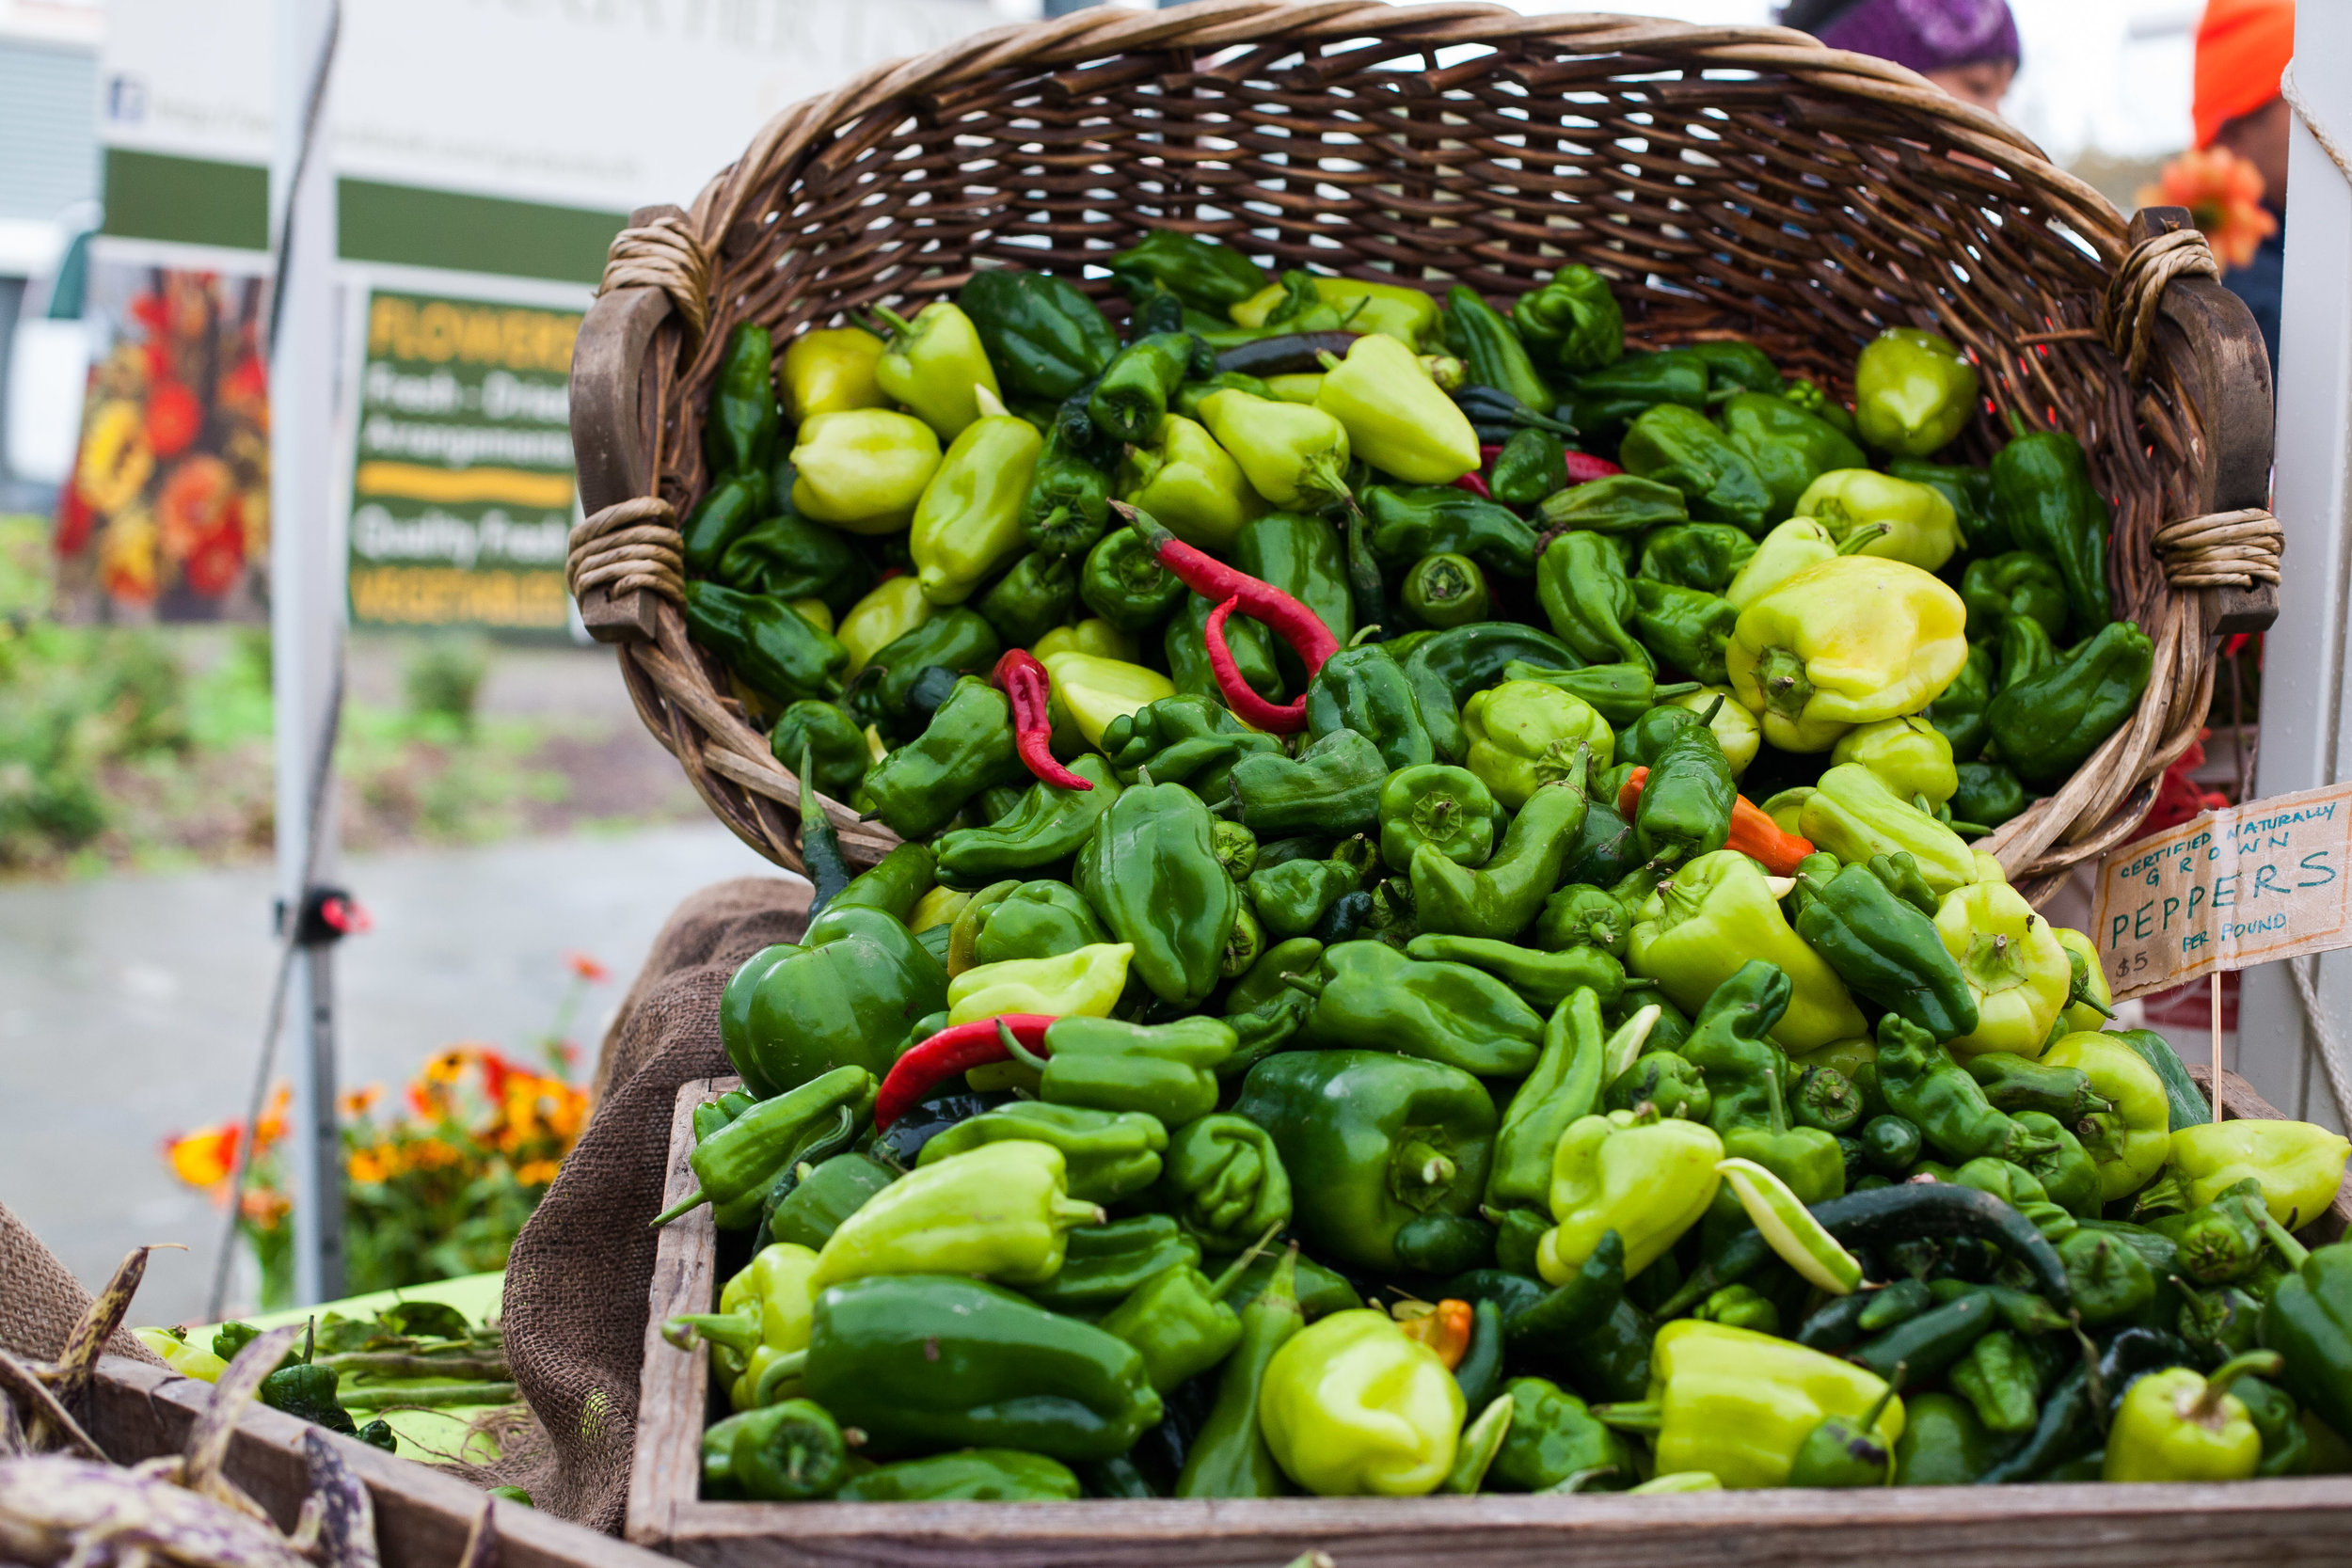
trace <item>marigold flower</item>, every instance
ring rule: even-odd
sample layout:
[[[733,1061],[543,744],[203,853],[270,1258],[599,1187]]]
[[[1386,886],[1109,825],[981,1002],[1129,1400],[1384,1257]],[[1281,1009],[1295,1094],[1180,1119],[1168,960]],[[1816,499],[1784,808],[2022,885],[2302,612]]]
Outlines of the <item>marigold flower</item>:
[[[2169,205],[2188,208],[2193,222],[2225,269],[2239,268],[2250,263],[2264,241],[2278,230],[2277,218],[2262,204],[2265,189],[2263,175],[2252,164],[2222,147],[2187,150],[2163,167],[2157,183],[2141,188],[2137,198],[2139,206]]]
[[[592,956],[575,951],[565,955],[565,962],[577,977],[585,982],[597,983],[609,979],[609,969]]]
[[[199,1130],[167,1140],[165,1153],[176,1178],[192,1187],[208,1188],[226,1180],[231,1172],[242,1132],[240,1125],[230,1123]]]

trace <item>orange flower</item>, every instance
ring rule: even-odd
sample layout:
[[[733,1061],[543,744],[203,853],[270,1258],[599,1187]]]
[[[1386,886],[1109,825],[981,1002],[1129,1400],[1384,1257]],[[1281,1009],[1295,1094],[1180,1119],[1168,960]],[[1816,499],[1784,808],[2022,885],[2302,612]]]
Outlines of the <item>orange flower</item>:
[[[2223,147],[2187,150],[2164,166],[2157,184],[2141,188],[2137,204],[2185,206],[2225,270],[2243,267],[2252,261],[2264,240],[2277,231],[2277,219],[2262,203],[2265,183],[2258,168]]]
[[[376,1084],[347,1091],[342,1096],[340,1109],[342,1118],[354,1120],[365,1117],[385,1093],[383,1085]]]
[[[566,955],[565,960],[574,974],[582,981],[593,983],[601,982],[609,978],[609,970],[594,958],[581,952],[573,952]]]
[[[176,1178],[192,1187],[208,1188],[229,1180],[243,1130],[238,1124],[230,1123],[203,1129],[167,1140],[165,1153]]]
[[[273,1229],[291,1214],[291,1198],[269,1188],[256,1187],[245,1190],[241,1205],[242,1217],[259,1228]]]
[[[558,1162],[551,1160],[538,1160],[530,1162],[516,1167],[515,1173],[517,1182],[526,1186],[540,1186],[549,1183],[554,1180],[558,1167]]]

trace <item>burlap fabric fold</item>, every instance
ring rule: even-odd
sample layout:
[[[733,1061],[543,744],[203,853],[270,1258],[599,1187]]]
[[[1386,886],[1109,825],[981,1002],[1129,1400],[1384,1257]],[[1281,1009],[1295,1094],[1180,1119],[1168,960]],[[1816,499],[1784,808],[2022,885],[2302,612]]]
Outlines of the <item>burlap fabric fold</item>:
[[[93,1297],[22,1220],[0,1202],[0,1348],[22,1359],[55,1360]],[[125,1330],[119,1330],[106,1346],[107,1353],[158,1365],[163,1363]],[[135,1296],[129,1323],[141,1323]]]
[[[524,1487],[540,1508],[609,1533],[621,1528],[629,1476],[645,1320],[657,1240],[647,1222],[660,1211],[675,1089],[685,1081],[731,1071],[720,1040],[718,1006],[726,981],[740,962],[766,946],[798,940],[806,925],[807,883],[755,877],[717,884],[688,898],[669,919],[605,1037],[594,1081],[596,1107],[585,1132],[512,1249],[502,1310],[507,1350],[516,1382],[542,1432],[508,1433],[498,1479]]]

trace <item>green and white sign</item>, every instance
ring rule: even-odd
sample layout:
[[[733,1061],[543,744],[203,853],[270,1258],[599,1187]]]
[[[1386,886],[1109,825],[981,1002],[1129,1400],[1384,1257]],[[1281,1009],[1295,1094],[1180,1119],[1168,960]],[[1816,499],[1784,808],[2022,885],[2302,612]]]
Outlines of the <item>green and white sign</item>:
[[[581,317],[577,311],[376,289],[367,297],[364,357],[358,367],[348,531],[351,611],[359,625],[557,629],[567,622],[564,564],[576,506],[567,410],[568,364]]]

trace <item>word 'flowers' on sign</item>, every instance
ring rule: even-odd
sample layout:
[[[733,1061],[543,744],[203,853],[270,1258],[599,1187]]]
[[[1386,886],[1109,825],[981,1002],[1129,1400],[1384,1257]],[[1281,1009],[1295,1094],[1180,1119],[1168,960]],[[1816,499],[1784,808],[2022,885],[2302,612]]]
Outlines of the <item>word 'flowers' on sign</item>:
[[[2124,846],[2106,857],[2099,867],[2092,931],[2108,981],[2118,1000],[2167,989],[2213,973],[2352,945],[2352,784],[2343,784],[2263,800],[2199,816],[2160,835]]]

